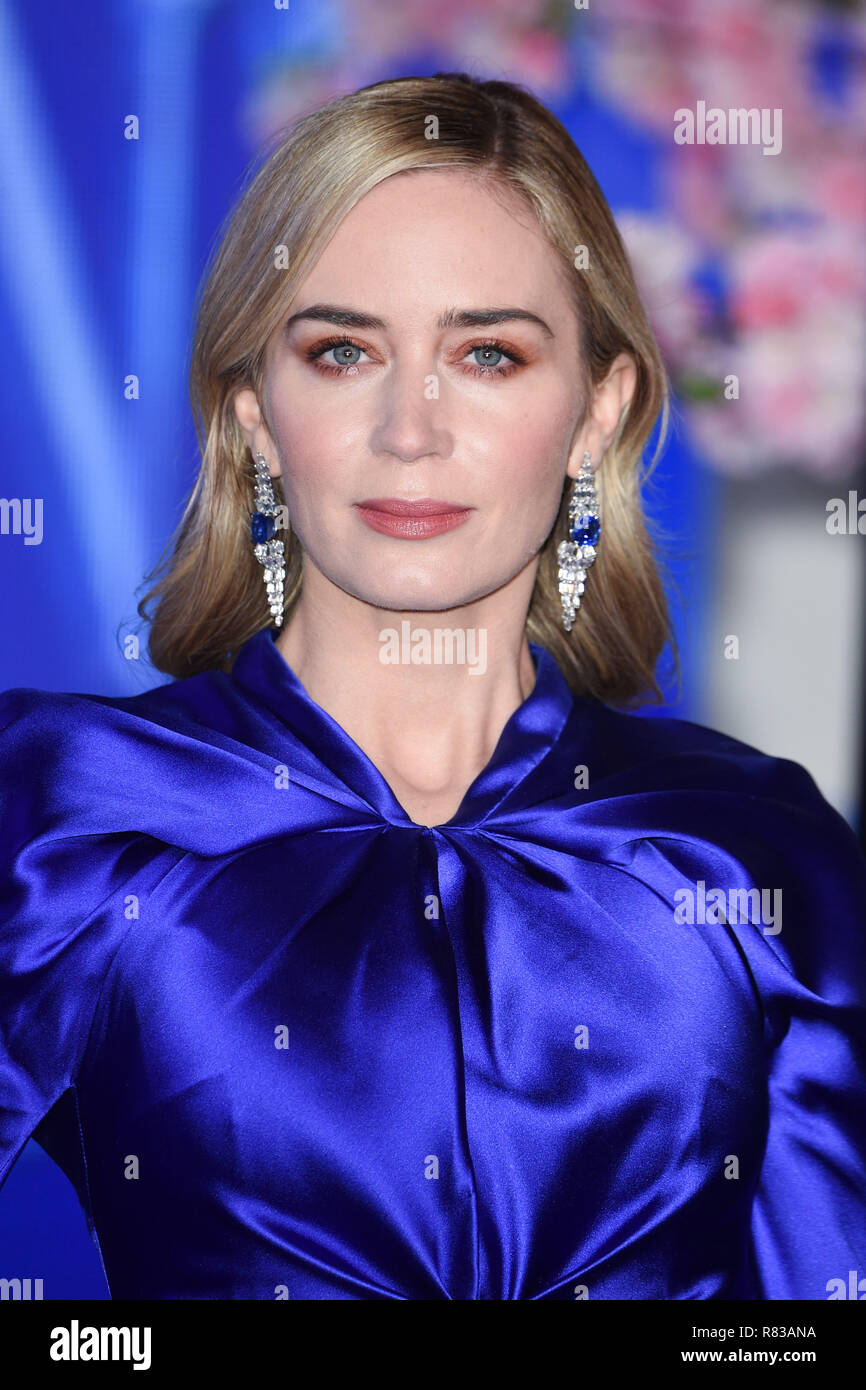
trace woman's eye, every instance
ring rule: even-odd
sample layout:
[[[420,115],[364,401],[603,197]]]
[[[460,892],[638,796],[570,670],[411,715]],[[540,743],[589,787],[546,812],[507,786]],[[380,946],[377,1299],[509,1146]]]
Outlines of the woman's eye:
[[[475,345],[468,350],[471,355],[480,354],[474,364],[469,365],[467,369],[471,374],[479,376],[508,376],[519,366],[525,365],[526,359],[513,349],[506,349],[501,343],[489,342]]]
[[[472,354],[481,354],[481,359],[476,359],[476,365],[483,366],[494,369],[498,366],[504,355],[503,351],[491,345],[482,345],[473,348],[470,350]]]
[[[360,346],[349,341],[341,341],[323,344],[311,354],[313,360],[317,360],[326,370],[334,370],[338,371],[357,366],[361,355],[365,351]],[[334,354],[330,360],[324,361],[324,354]]]
[[[506,376],[525,363],[526,358],[494,341],[474,345],[466,350],[463,369],[473,376]],[[346,339],[335,339],[320,344],[308,350],[307,358],[319,371],[339,375],[353,373],[360,364],[361,355],[367,352],[358,344]],[[471,362],[466,360],[470,357],[476,359]]]
[[[335,361],[337,365],[343,366],[356,364],[363,350],[356,346],[351,344],[346,344],[331,350],[335,353]]]

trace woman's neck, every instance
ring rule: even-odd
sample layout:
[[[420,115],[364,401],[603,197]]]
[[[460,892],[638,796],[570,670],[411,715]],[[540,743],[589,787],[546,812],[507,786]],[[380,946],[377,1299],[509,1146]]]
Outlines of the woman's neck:
[[[442,825],[454,816],[472,782],[489,762],[506,722],[532,691],[536,675],[524,629],[533,575],[518,576],[526,595],[511,591],[515,581],[481,600],[444,612],[394,612],[362,602],[320,578],[306,586],[275,644],[311,698],[341,726],[380,771],[409,817],[419,825]]]

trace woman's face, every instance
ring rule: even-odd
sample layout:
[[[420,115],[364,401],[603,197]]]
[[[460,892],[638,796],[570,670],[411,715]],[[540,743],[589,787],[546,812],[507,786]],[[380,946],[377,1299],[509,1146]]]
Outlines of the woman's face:
[[[265,432],[252,390],[237,393],[235,410],[248,438],[282,476],[291,525],[303,546],[305,573],[312,563],[326,579],[365,602],[391,610],[440,611],[484,597],[532,566],[555,521],[566,471],[576,474],[587,439],[575,437],[581,404],[578,322],[555,255],[527,209],[509,210],[476,179],[456,170],[422,170],[390,177],[362,198],[342,223],[302,286],[266,349],[265,404],[275,434]],[[411,536],[359,505],[369,499],[435,499],[467,510],[457,526],[429,525]]]

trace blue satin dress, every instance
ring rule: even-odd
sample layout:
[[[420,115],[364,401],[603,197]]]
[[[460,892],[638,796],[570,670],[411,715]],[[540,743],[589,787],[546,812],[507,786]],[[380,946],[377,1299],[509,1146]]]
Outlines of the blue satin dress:
[[[412,822],[364,751],[311,699],[264,629],[242,647],[231,674],[209,672],[126,699],[15,688],[0,696],[0,1180],[33,1134],[74,1181],[114,1299],[571,1300],[826,1299],[866,1275],[866,867],[853,832],[801,768],[694,723],[626,714],[572,693],[551,654],[533,643],[536,682],[450,821],[430,829]]]

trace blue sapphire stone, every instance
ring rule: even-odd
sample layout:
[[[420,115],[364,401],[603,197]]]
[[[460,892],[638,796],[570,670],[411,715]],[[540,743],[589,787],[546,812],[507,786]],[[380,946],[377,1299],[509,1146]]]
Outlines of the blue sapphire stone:
[[[571,539],[579,545],[596,545],[600,535],[600,522],[598,516],[587,514],[576,519],[571,531]]]
[[[275,534],[275,521],[274,516],[258,512],[251,514],[250,527],[250,534],[253,544],[266,544]]]

